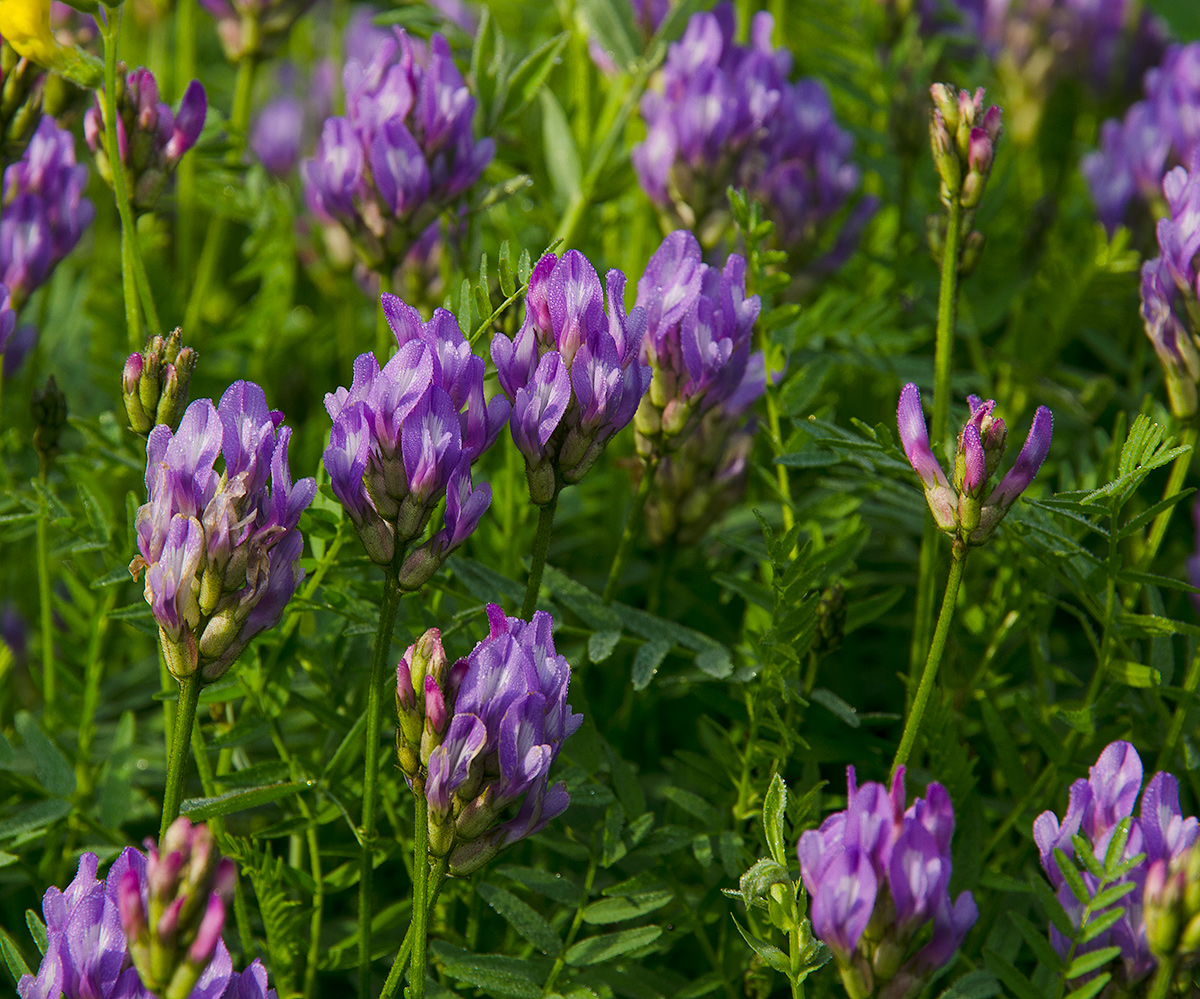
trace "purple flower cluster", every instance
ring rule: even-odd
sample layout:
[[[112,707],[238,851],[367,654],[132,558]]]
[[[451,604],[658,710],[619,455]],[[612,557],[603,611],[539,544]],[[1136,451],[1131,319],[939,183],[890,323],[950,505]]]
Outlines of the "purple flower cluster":
[[[9,166],[4,172],[0,219],[0,280],[8,289],[13,310],[18,312],[29,296],[49,278],[54,268],[75,246],[94,216],[94,205],[83,195],[88,179],[88,168],[75,162],[74,140],[70,132],[58,128],[52,117],[44,117],[40,123],[20,161]]]
[[[993,415],[995,400],[984,401],[973,395],[968,397],[971,414],[958,437],[953,484],[947,479],[931,448],[917,385],[908,382],[901,391],[897,417],[900,436],[908,460],[921,479],[929,508],[939,528],[967,546],[984,544],[1037,473],[1049,452],[1053,430],[1052,411],[1042,405],[1036,412],[1028,436],[1015,464],[990,493],[987,488],[1001,461],[1008,441],[1005,421]]]
[[[270,57],[284,44],[295,21],[314,5],[315,0],[200,0],[201,5],[217,22],[217,29],[225,54],[230,61],[236,62],[246,58],[261,59]]]
[[[763,11],[754,16],[749,47],[735,43],[736,26],[733,5],[724,1],[712,11],[693,15],[681,40],[670,46],[658,90],[644,95],[640,107],[647,131],[645,140],[632,148],[632,162],[649,198],[676,223],[696,231],[706,246],[718,238],[727,219],[726,187],[734,185],[765,205],[782,244],[789,248],[812,248],[829,218],[843,208],[860,181],[859,171],[848,159],[854,139],[836,123],[828,95],[822,84],[811,77],[790,83],[791,53],[771,47],[772,17]]]
[[[930,125],[931,144],[934,161],[941,180],[941,200],[949,207],[955,199],[964,209],[972,210],[979,204],[991,172],[996,149],[1002,130],[1002,112],[998,106],[992,105],[985,111],[983,105],[984,89],[979,87],[973,93],[943,84],[933,84],[930,89],[934,107]]]
[[[398,741],[402,768],[412,782],[426,773],[424,791],[429,807],[430,854],[450,857],[450,872],[463,875],[479,868],[506,846],[538,831],[567,808],[570,798],[563,782],[548,786],[548,776],[564,741],[582,724],[582,715],[574,714],[566,700],[571,675],[568,661],[554,650],[551,615],[537,611],[530,622],[508,616],[493,603],[487,607],[490,634],[447,672],[439,633],[433,629],[407,651],[397,670]]]
[[[203,128],[207,112],[206,92],[197,79],[190,82],[182,98],[177,114],[160,99],[156,79],[149,70],[140,67],[118,83],[116,99],[118,149],[129,198],[135,211],[144,212],[152,209],[168,178],[184,154],[193,147]],[[102,94],[97,90],[94,104],[84,115],[85,139],[96,158],[99,172],[112,184],[112,156],[107,147]]]
[[[949,891],[951,871],[950,843],[954,829],[954,810],[945,787],[933,781],[925,794],[905,810],[904,767],[897,768],[890,790],[875,781],[858,787],[854,767],[847,770],[847,809],[830,816],[819,829],[803,832],[797,847],[804,884],[811,900],[810,916],[814,933],[831,949],[849,994],[856,999],[868,996],[896,999],[915,994],[930,974],[948,963],[979,915],[971,892],[964,892],[952,903]],[[911,954],[917,935],[932,922],[932,937],[922,948]]]
[[[1147,333],[1163,366],[1172,411],[1180,419],[1190,418],[1198,409],[1197,384],[1200,380],[1200,262],[1200,150],[1198,146],[1198,156],[1191,173],[1179,166],[1169,171],[1161,184],[1170,215],[1158,221],[1157,232],[1160,255],[1142,264],[1141,311]]]
[[[1144,78],[1145,99],[1132,105],[1122,121],[1110,119],[1101,126],[1100,149],[1085,156],[1080,165],[1091,189],[1098,215],[1111,235],[1120,225],[1133,223],[1147,214],[1163,214],[1158,210],[1164,174],[1174,165],[1190,166],[1200,153],[1200,42],[1169,47],[1160,66],[1147,72]]]
[[[752,331],[760,310],[759,296],[745,296],[745,261],[739,254],[730,255],[722,269],[703,264],[700,244],[689,230],[677,230],[666,237],[638,282],[636,306],[644,311],[647,328],[640,358],[649,365],[653,375],[650,388],[637,410],[635,426],[642,455],[662,455],[672,448],[672,441],[690,433],[709,409],[727,407],[740,411],[746,408],[745,397],[756,398],[763,390],[761,355],[751,364]]]
[[[167,425],[157,425],[148,437],[146,483],[149,501],[138,510],[136,521],[139,555],[130,565],[134,575],[146,568],[145,597],[159,626],[160,638],[169,668],[178,679],[199,671],[204,683],[220,678],[256,634],[275,625],[304,574],[295,566],[304,545],[297,521],[316,493],[315,479],[305,477],[293,485],[286,455],[292,432],[282,424],[283,413],[268,410],[263,390],[253,382],[235,381],[215,407],[207,398],[190,403],[175,434]],[[223,472],[214,469],[218,455],[223,459]]]
[[[1198,840],[1198,818],[1181,816],[1178,782],[1172,774],[1156,772],[1141,795],[1140,817],[1132,819],[1122,861],[1144,853],[1144,859],[1117,884],[1131,882],[1138,887],[1112,904],[1093,913],[1093,918],[1117,908],[1123,914],[1112,927],[1076,947],[1077,954],[1114,946],[1120,947],[1125,981],[1131,984],[1151,972],[1156,963],[1148,945],[1143,908],[1143,890],[1148,870],[1161,861],[1168,865]],[[1074,837],[1080,834],[1087,840],[1096,859],[1102,864],[1118,823],[1132,816],[1143,781],[1143,765],[1132,744],[1119,740],[1106,747],[1089,773],[1088,780],[1079,779],[1071,786],[1068,809],[1061,822],[1052,811],[1043,812],[1034,822],[1033,831],[1043,867],[1069,916],[1077,925],[1084,908],[1067,886],[1053,854],[1059,848],[1069,857],[1075,856]],[[1050,935],[1058,952],[1065,954],[1071,943],[1053,926]],[[1095,877],[1085,869],[1080,874],[1092,895],[1098,887]]]
[[[455,203],[477,181],[495,153],[493,139],[475,140],[471,122],[476,107],[443,36],[434,35],[426,53],[405,32],[398,30],[382,39],[369,62],[350,59],[343,70],[347,115],[326,119],[314,156],[301,165],[308,203],[315,215],[327,223],[342,227],[366,264],[374,270],[392,269],[441,212]]]
[[[16,989],[21,999],[156,999],[144,985],[131,961],[122,925],[120,896],[122,883],[135,884],[143,899],[149,895],[147,856],[129,847],[115,860],[104,881],[97,880],[98,856],[92,852],[81,855],[76,876],[64,892],[53,886],[44,893],[43,906],[48,944],[36,975],[23,975]],[[211,959],[190,992],[187,999],[275,999],[275,990],[268,987],[267,971],[257,959],[243,972],[234,972],[228,949],[218,935],[212,942]]]
[[[382,368],[372,352],[356,358],[352,386],[326,395],[324,404],[334,424],[323,460],[334,492],[350,516],[371,560],[388,567],[425,529],[431,514],[444,497],[446,502],[443,529],[405,558],[399,576],[403,588],[414,589],[426,582],[453,549],[459,546],[473,531],[492,500],[488,484],[472,485],[471,466],[494,442],[510,412],[507,401],[498,396],[486,404],[483,393],[485,362],[472,352],[453,314],[438,308],[428,322],[396,296],[384,294],[381,305],[400,348]]]
[[[614,268],[606,273],[607,311],[598,275],[588,259],[573,249],[560,258],[548,253],[537,262],[529,279],[524,323],[512,340],[500,333],[493,338],[491,352],[503,391],[512,403],[510,424],[515,443],[525,459],[531,500],[540,507],[549,504],[565,484],[578,483],[599,457],[609,439],[632,420],[651,379],[650,367],[638,359],[647,327],[645,310],[636,306],[626,314],[624,305],[625,275]]]

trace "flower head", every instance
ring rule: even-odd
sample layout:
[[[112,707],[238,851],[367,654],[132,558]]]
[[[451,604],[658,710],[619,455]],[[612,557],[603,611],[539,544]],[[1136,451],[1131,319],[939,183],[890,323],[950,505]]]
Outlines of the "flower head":
[[[58,262],[73,249],[94,216],[94,205],[82,195],[87,184],[88,168],[75,162],[74,140],[70,132],[58,128],[52,118],[44,116],[21,159],[5,169],[0,214],[0,281],[8,287],[13,310],[18,312],[31,294],[48,280]]]
[[[1066,883],[1054,854],[1059,849],[1070,859],[1075,853],[1075,836],[1084,836],[1096,860],[1103,863],[1118,825],[1128,819],[1129,829],[1122,861],[1144,854],[1143,859],[1116,884],[1132,882],[1137,889],[1093,913],[1094,918],[1112,909],[1122,913],[1112,927],[1077,947],[1078,954],[1113,946],[1120,947],[1124,979],[1130,984],[1146,976],[1156,965],[1148,938],[1143,898],[1151,868],[1164,872],[1198,841],[1197,817],[1183,817],[1180,809],[1178,782],[1172,774],[1157,772],[1142,792],[1143,766],[1132,744],[1120,740],[1105,747],[1086,780],[1077,780],[1071,787],[1067,812],[1061,820],[1051,811],[1042,812],[1035,821],[1032,829],[1044,868],[1070,918],[1078,924],[1084,909]],[[1058,951],[1065,954],[1072,944],[1052,926],[1050,935]],[[1086,868],[1080,874],[1092,895],[1099,889],[1095,877]],[[1140,791],[1141,795],[1140,817],[1132,817]]]
[[[263,390],[252,382],[236,381],[215,407],[209,399],[195,400],[185,411],[177,432],[161,423],[148,436],[146,485],[150,500],[137,511],[138,556],[129,567],[135,575],[146,569],[145,596],[155,616],[169,667],[180,678],[199,672],[205,683],[220,678],[256,634],[276,624],[304,573],[294,565],[303,548],[297,521],[316,493],[315,479],[305,478],[293,484],[286,456],[292,430],[282,425],[283,413],[268,410]],[[218,457],[223,458],[223,471],[215,470]]]
[[[971,893],[965,892],[952,902],[948,891],[951,871],[950,843],[954,827],[954,811],[946,790],[936,782],[929,784],[926,796],[905,809],[904,767],[898,768],[889,789],[873,781],[858,787],[853,766],[847,769],[847,809],[830,816],[819,829],[803,833],[797,845],[803,881],[811,899],[810,914],[814,933],[830,947],[850,995],[906,996],[911,994],[936,970],[948,963],[979,914]],[[919,950],[914,943],[922,928],[932,923],[932,938]]]
[[[908,460],[922,481],[928,505],[940,529],[959,538],[964,544],[977,545],[984,543],[1039,470],[1049,451],[1053,428],[1053,418],[1049,408],[1042,406],[1036,412],[1029,434],[1014,466],[989,493],[988,486],[999,464],[1007,442],[1007,430],[1003,420],[992,415],[996,402],[969,396],[971,414],[959,435],[953,484],[948,480],[931,448],[917,386],[910,382],[902,390],[897,414],[899,433]]]
[[[564,485],[580,481],[599,457],[610,438],[632,420],[651,379],[650,367],[638,359],[646,329],[646,311],[637,305],[627,314],[624,307],[625,275],[614,268],[606,274],[607,306],[596,271],[583,255],[572,249],[560,259],[553,254],[544,255],[530,276],[524,324],[511,340],[503,334],[495,335],[490,349],[503,391],[512,402],[510,423],[515,443],[524,455],[531,498],[536,505],[547,505]]]
[[[583,719],[566,703],[571,667],[554,649],[551,615],[537,611],[530,622],[507,616],[497,605],[488,605],[490,634],[448,672],[437,631],[430,631],[408,651],[398,670],[397,704],[400,711],[400,762],[410,780],[425,779],[424,792],[429,804],[430,851],[437,856],[449,856],[450,871],[463,875],[480,867],[506,845],[537,832],[570,804],[565,784],[548,785],[549,772],[565,740],[577,730]],[[416,731],[421,731],[418,753]]]
[[[116,98],[118,157],[132,206],[137,211],[150,211],[179,160],[196,143],[204,124],[207,112],[206,92],[198,80],[193,80],[187,87],[176,112],[158,98],[158,87],[154,74],[140,67],[118,82]],[[95,100],[84,116],[85,137],[96,158],[100,174],[111,184],[113,158],[108,147],[105,127],[103,94],[97,90]]]
[[[177,428],[187,402],[188,390],[196,361],[196,352],[191,348],[181,346],[181,331],[179,327],[167,337],[157,336],[149,338],[143,352],[132,354],[127,358],[122,374],[122,395],[131,429],[143,435],[148,434],[156,424],[165,424],[173,430]]]
[[[486,403],[483,393],[484,361],[472,352],[453,314],[438,308],[428,322],[395,295],[383,295],[382,307],[400,348],[382,368],[372,352],[356,359],[352,386],[327,395],[325,403],[334,425],[324,459],[334,492],[350,516],[372,560],[391,565],[398,547],[403,549],[423,532],[435,507],[445,498],[444,528],[406,557],[401,572],[401,585],[414,589],[424,583],[454,548],[470,535],[492,499],[489,485],[473,486],[470,467],[495,440],[509,413],[508,403],[501,395]]]

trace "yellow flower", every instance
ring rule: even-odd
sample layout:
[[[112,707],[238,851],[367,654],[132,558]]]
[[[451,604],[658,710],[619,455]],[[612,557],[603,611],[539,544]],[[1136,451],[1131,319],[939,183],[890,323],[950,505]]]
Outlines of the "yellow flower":
[[[47,67],[54,67],[61,59],[61,48],[51,31],[50,22],[51,0],[0,0],[0,34],[18,54]]]

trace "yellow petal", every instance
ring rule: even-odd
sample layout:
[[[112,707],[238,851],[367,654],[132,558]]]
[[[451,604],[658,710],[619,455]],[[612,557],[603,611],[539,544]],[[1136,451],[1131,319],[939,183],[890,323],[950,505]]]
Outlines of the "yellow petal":
[[[60,47],[52,32],[50,25],[51,0],[0,0],[0,34],[13,48],[20,55],[46,66],[52,65],[60,56]]]

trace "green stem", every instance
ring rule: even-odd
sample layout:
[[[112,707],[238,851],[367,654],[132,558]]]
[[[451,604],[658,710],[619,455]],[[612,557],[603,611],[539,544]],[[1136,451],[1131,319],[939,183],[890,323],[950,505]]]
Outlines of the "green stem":
[[[105,142],[114,196],[122,228],[122,262],[124,293],[131,348],[136,349],[141,346],[140,333],[137,329],[136,298],[140,295],[142,307],[149,325],[154,332],[162,332],[137,242],[136,229],[125,182],[124,169],[120,159],[116,120],[116,71],[120,10],[110,8],[102,27],[104,38],[105,60],[104,64]],[[138,291],[131,303],[131,291],[134,287]]]
[[[1184,680],[1183,693],[1176,705],[1163,746],[1158,758],[1157,769],[1162,770],[1170,769],[1174,761],[1176,747],[1184,726],[1193,697],[1200,682],[1200,646],[1198,646],[1191,660]]]
[[[57,697],[56,666],[54,646],[53,612],[49,562],[48,532],[50,519],[49,512],[47,474],[46,462],[42,460],[39,480],[41,485],[36,532],[36,545],[43,669],[43,685],[44,715],[50,727],[56,727],[57,718],[56,701]]]
[[[165,835],[168,828],[178,816],[182,799],[184,772],[188,758],[192,732],[201,686],[201,678],[197,672],[179,681],[179,697],[175,715],[168,764],[166,785],[164,790],[162,819],[160,825],[160,839]]]
[[[602,598],[606,604],[612,601],[634,544],[640,531],[644,509],[652,486],[658,463],[658,457],[654,456],[644,461],[642,476],[632,502],[618,546],[613,559],[603,592]]]
[[[1165,999],[1169,994],[1170,988],[1174,975],[1176,961],[1174,957],[1160,958],[1156,974],[1148,994],[1148,999]]]
[[[414,942],[414,931],[411,923],[399,949],[381,993],[379,999],[394,999],[402,982],[404,972],[408,965]],[[448,857],[443,857],[436,861],[430,881],[427,906],[431,910],[445,882]]]
[[[800,958],[800,926],[796,923],[789,932],[789,956],[792,973],[788,975],[792,999],[804,999],[804,989],[802,980],[796,976],[795,971],[799,964]]]
[[[967,549],[961,541],[956,540],[953,549],[952,560],[944,597],[936,628],[915,698],[903,731],[901,742],[891,768],[893,773],[907,762],[920,728],[923,715],[932,691],[946,643],[967,556]]]
[[[228,220],[224,214],[216,213],[211,216],[194,281],[185,312],[184,329],[190,332],[196,328],[225,238]],[[258,60],[253,57],[246,57],[239,62],[233,104],[228,122],[231,134],[231,148],[227,162],[232,166],[237,166],[243,154],[251,109],[251,99]]]
[[[413,895],[412,925],[414,934],[412,964],[409,993],[410,999],[424,999],[427,958],[429,857],[428,852],[428,804],[425,794],[425,780],[418,776],[413,783],[415,809],[414,816]]]
[[[527,621],[531,618],[535,610],[549,547],[557,501],[557,491],[551,501],[540,509],[525,597],[522,608],[521,617]]]
[[[565,956],[573,943],[582,925],[584,912],[593,886],[597,868],[596,860],[593,854],[589,860],[583,891],[562,949],[555,961],[542,988],[542,994],[545,995],[551,991],[559,975],[565,966]]]
[[[383,682],[400,596],[396,570],[402,553],[397,552],[397,560],[386,572],[368,689],[366,738],[364,746],[364,771],[361,831],[358,955],[360,997],[368,999],[370,990],[372,884],[373,872],[373,850],[375,836]]]
[[[935,448],[943,446],[950,433],[949,418],[955,319],[957,301],[961,208],[954,199],[947,210],[947,226],[942,261],[935,343],[935,365],[932,437]],[[922,651],[927,647],[932,624],[934,601],[934,575],[939,532],[931,515],[927,511],[920,555],[913,640],[910,650],[910,676],[915,676]]]
[[[96,732],[95,716],[99,705],[101,680],[103,676],[104,666],[101,656],[101,647],[107,631],[110,615],[121,587],[109,586],[106,590],[93,624],[86,655],[84,691],[79,730],[79,745],[76,763],[76,781],[82,798],[87,798],[94,786],[94,774],[92,770],[91,754]]]

